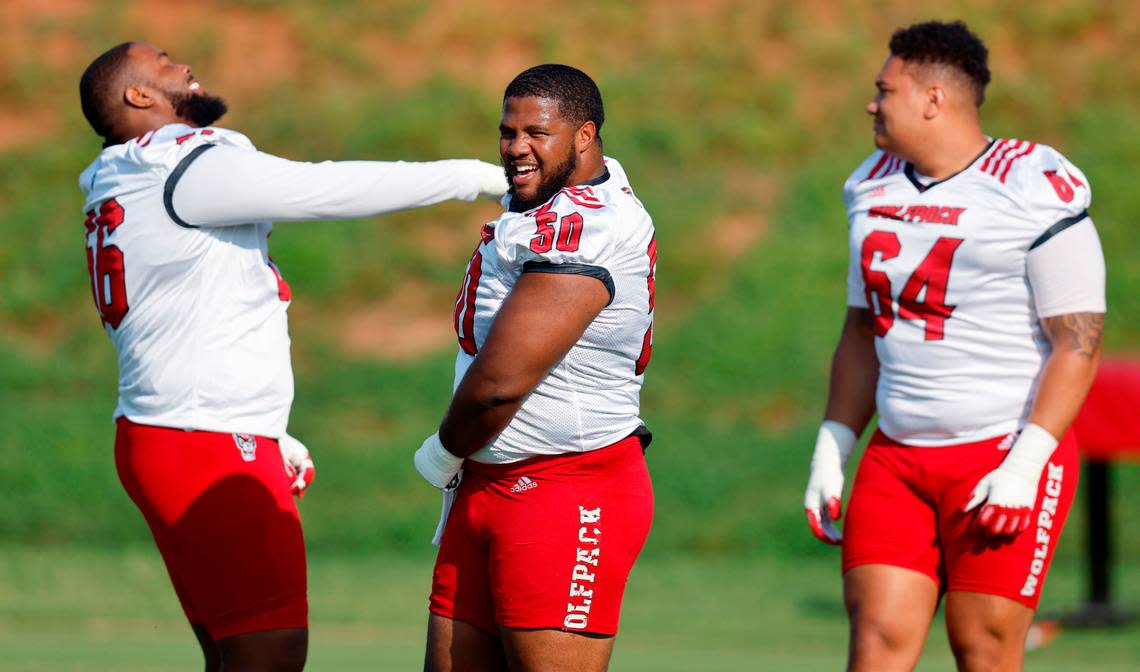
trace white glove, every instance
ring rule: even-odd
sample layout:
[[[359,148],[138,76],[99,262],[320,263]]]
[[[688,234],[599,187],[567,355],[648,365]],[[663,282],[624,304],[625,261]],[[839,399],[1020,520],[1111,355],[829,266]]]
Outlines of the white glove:
[[[464,459],[456,456],[448,451],[439,440],[438,432],[427,438],[413,456],[416,470],[431,484],[440,489],[453,489],[458,486],[461,471]]]
[[[853,430],[844,424],[836,421],[824,420],[821,424],[810,467],[810,475],[805,494],[804,505],[810,528],[817,538],[826,543],[837,545],[842,541],[842,533],[833,525],[842,515],[841,501],[844,484],[844,467],[853,450],[857,438]]]
[[[493,164],[478,160],[473,160],[473,173],[477,182],[481,196],[498,203],[507,192],[509,187],[504,168],[500,165]]]
[[[291,492],[300,499],[304,496],[307,487],[315,477],[315,466],[308,450],[301,442],[290,435],[286,434],[279,439],[279,445],[287,477],[291,480]]]
[[[1028,528],[1031,521],[1041,474],[1059,442],[1048,431],[1036,424],[1028,424],[1021,431],[1006,457],[999,466],[981,479],[974,488],[971,499],[963,508],[963,512],[968,512],[985,502],[973,523],[989,536],[1014,536]]]

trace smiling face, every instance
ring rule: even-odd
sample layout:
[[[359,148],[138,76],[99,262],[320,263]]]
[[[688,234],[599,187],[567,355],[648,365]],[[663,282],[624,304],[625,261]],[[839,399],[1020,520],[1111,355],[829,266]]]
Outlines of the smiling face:
[[[566,120],[560,113],[558,102],[547,98],[525,96],[505,98],[500,126],[500,154],[513,197],[512,208],[521,211],[537,207],[552,197],[562,188],[571,184],[578,165],[578,144],[581,127]]]
[[[208,126],[225,114],[228,108],[221,98],[207,94],[193,74],[190,66],[174,62],[165,51],[147,43],[134,43],[129,52],[131,68],[139,85],[153,89],[159,104],[168,105],[171,112],[180,119],[193,126]]]
[[[923,142],[924,135],[928,130],[925,123],[928,113],[929,98],[926,86],[915,77],[914,68],[907,68],[904,60],[892,55],[886,61],[877,76],[875,83],[878,93],[866,107],[867,112],[874,118],[874,141],[877,148],[904,158],[910,158],[908,148],[914,147]]]

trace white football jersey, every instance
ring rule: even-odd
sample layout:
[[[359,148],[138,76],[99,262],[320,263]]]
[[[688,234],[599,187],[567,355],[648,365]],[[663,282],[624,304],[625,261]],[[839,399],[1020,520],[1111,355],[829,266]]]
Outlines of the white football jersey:
[[[171,124],[125,143],[106,148],[79,178],[85,197],[87,258],[96,308],[117,351],[119,363],[119,399],[115,414],[142,424],[209,431],[250,433],[274,437],[284,435],[294,390],[286,312],[291,292],[267,252],[271,221],[361,217],[453,199],[474,200],[481,192],[501,193],[507,185],[501,168],[475,160],[416,162],[341,161],[316,163],[296,162],[258,152],[244,135],[224,129]]]
[[[291,293],[269,258],[267,241],[272,225],[266,221],[216,228],[193,228],[173,220],[167,179],[210,144],[254,150],[246,136],[219,128],[196,129],[177,123],[104,150],[79,179],[86,196],[87,253],[95,302],[119,358],[119,402],[114,414],[142,424],[221,432],[244,432],[275,437],[283,435],[294,393],[286,313]]]
[[[455,324],[460,346],[456,361],[455,388],[477,355],[499,310],[522,272],[550,272],[584,274],[600,279],[612,298],[568,353],[534,389],[505,430],[489,444],[469,457],[479,462],[505,463],[539,455],[592,451],[614,443],[640,428],[639,395],[652,347],[656,245],[651,217],[632,191],[621,165],[606,157],[607,173],[590,183],[563,189],[541,207],[522,213],[507,212],[482,228],[481,240],[469,264],[456,301]]]
[[[1100,285],[1065,300],[1064,312],[1104,312],[1103,262],[1089,216],[1090,190],[1086,176],[1051,147],[1012,139],[994,140],[979,157],[961,172],[940,181],[923,180],[909,163],[876,151],[846,181],[844,193],[849,225],[850,261],[848,279],[848,305],[872,310],[880,370],[876,398],[880,429],[894,440],[920,447],[968,443],[1017,430],[1027,419],[1050,344],[1043,333],[1027,263],[1031,252],[1078,224],[1092,232],[1095,252],[1081,252],[1090,257],[1073,263],[1101,269]]]

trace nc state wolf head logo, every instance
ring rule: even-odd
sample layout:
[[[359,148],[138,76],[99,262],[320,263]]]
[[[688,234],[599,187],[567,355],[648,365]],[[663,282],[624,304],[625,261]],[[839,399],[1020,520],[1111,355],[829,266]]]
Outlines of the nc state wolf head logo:
[[[240,451],[244,461],[249,462],[254,461],[256,457],[256,438],[253,434],[237,433],[233,433],[233,437],[235,444]]]

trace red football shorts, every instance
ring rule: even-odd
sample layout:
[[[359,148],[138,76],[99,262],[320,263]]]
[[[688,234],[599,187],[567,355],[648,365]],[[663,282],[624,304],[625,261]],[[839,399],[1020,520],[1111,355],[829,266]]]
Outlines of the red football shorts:
[[[189,622],[202,625],[214,641],[249,632],[307,627],[306,561],[300,520],[276,440],[253,436],[173,429],[141,425],[120,417],[117,426],[115,456],[120,481],[148,523]]]
[[[442,538],[434,572],[429,611],[497,633],[499,628],[558,629],[571,632],[613,635],[617,632],[621,603],[628,576],[649,532],[653,511],[652,487],[639,438],[630,437],[608,447],[590,452],[537,457],[509,464],[493,465],[466,461],[463,478]]]
[[[1041,476],[1031,526],[1016,537],[994,540],[974,531],[970,524],[982,506],[966,514],[960,510],[968,502],[978,481],[1002,462],[1011,443],[1004,437],[947,447],[918,447],[901,444],[876,431],[861,459],[848,506],[843,545],[843,572],[863,564],[884,564],[911,569],[930,576],[942,591],[959,590],[999,595],[1036,609],[1045,576],[1070,508],[1077,485],[1078,459],[1076,444],[1070,433],[1061,440]]]

